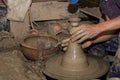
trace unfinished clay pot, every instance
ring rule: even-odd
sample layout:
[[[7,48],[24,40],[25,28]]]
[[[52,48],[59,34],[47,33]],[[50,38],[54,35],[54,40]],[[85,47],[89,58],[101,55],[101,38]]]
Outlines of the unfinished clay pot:
[[[58,42],[59,41],[51,36],[47,35],[40,34],[42,35],[30,34],[32,35],[30,35],[23,40],[21,42],[21,49],[26,58],[30,59],[31,60],[36,60],[40,58],[41,56],[44,60],[45,59],[52,55],[57,53],[59,49],[57,48],[59,47],[54,47]]]
[[[45,69],[43,71],[45,74],[56,79],[65,80],[90,80],[101,77],[103,75],[108,71],[109,67],[108,63],[101,59],[97,57],[93,56],[89,56],[85,55],[80,45],[74,42],[73,44],[70,40],[69,46],[66,52],[63,55],[62,53],[54,56],[48,60],[45,64]]]
[[[72,17],[68,19],[70,20],[69,21],[72,26],[75,27],[79,26],[80,22],[81,19],[77,17]]]

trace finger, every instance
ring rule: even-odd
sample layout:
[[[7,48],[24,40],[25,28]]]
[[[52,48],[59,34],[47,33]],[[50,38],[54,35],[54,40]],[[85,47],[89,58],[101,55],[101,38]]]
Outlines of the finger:
[[[84,29],[81,29],[77,31],[73,33],[72,34],[72,35],[76,35],[84,32]]]
[[[69,48],[67,47],[65,47],[64,46],[63,51],[65,51]]]
[[[87,35],[83,36],[79,41],[78,39],[77,43],[81,43],[86,40],[90,38],[88,37],[90,36]]]
[[[78,40],[82,38],[82,37],[86,35],[86,33],[80,33],[82,34],[75,35],[74,34],[71,38],[73,42]]]
[[[88,41],[86,42],[81,45],[83,47],[81,48],[85,48],[89,47],[92,43],[92,41]]]
[[[66,38],[68,39],[64,39],[62,42],[62,44],[69,42],[70,38]]]
[[[79,31],[79,27],[74,27],[70,30],[70,34],[74,34],[75,32]]]
[[[70,45],[68,44],[70,43],[65,43],[60,45],[63,47]]]
[[[70,30],[70,34],[73,34],[82,29],[85,29],[83,28],[87,25],[84,24],[82,25],[81,25],[78,27],[74,27]]]
[[[84,34],[84,30],[81,30],[77,32],[72,35],[71,38],[73,38],[79,35],[83,35]]]

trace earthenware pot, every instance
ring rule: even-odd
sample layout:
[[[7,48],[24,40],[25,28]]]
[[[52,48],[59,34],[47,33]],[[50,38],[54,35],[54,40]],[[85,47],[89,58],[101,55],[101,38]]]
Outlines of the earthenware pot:
[[[21,46],[21,49],[25,57],[31,60],[36,60],[40,58],[41,56],[44,60],[45,59],[52,55],[57,53],[59,49],[57,49],[59,48],[54,46],[58,43],[58,40],[51,36],[42,34],[38,35],[34,34],[32,34],[30,35],[24,39],[20,42]]]

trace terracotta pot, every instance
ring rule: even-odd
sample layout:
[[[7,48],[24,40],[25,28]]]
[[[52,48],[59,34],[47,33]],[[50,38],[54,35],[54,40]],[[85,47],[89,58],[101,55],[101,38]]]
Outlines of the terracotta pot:
[[[47,49],[43,49],[42,52],[43,60],[46,60],[47,58],[52,56],[58,53],[60,50],[57,46],[56,48]]]
[[[30,35],[23,40],[21,42],[21,49],[25,57],[31,60],[37,60],[39,57],[40,54],[42,56],[44,60],[50,56],[57,53],[59,49],[58,47],[54,47],[58,42],[58,40],[51,36],[47,35],[42,35],[44,34],[40,35],[32,34]],[[48,45],[48,41],[49,43],[52,45]],[[48,47],[50,48],[47,48]]]

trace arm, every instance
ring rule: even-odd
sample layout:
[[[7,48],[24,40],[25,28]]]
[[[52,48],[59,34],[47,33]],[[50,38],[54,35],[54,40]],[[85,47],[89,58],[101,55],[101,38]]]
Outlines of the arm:
[[[103,33],[100,35],[94,38],[92,42],[95,43],[103,42],[108,40],[118,35],[118,31],[110,31]]]
[[[112,38],[113,37],[117,36],[118,33],[114,31],[110,32],[104,33],[98,36],[93,39],[88,40],[83,43],[82,42],[82,47],[85,48],[86,48],[94,44],[106,41]]]
[[[98,24],[98,26],[103,26],[103,29],[101,29],[101,32],[108,31],[110,31],[120,29],[120,16],[117,17],[113,19],[109,20],[108,20],[104,22]]]
[[[71,41],[78,41],[76,42],[81,43],[86,40],[95,38],[96,37],[99,35],[100,35],[105,32],[107,31],[111,31],[109,32],[114,31],[120,28],[120,16],[114,19],[110,20],[97,24],[84,24],[78,27],[72,29],[71,33],[72,35],[71,39],[73,40]]]

